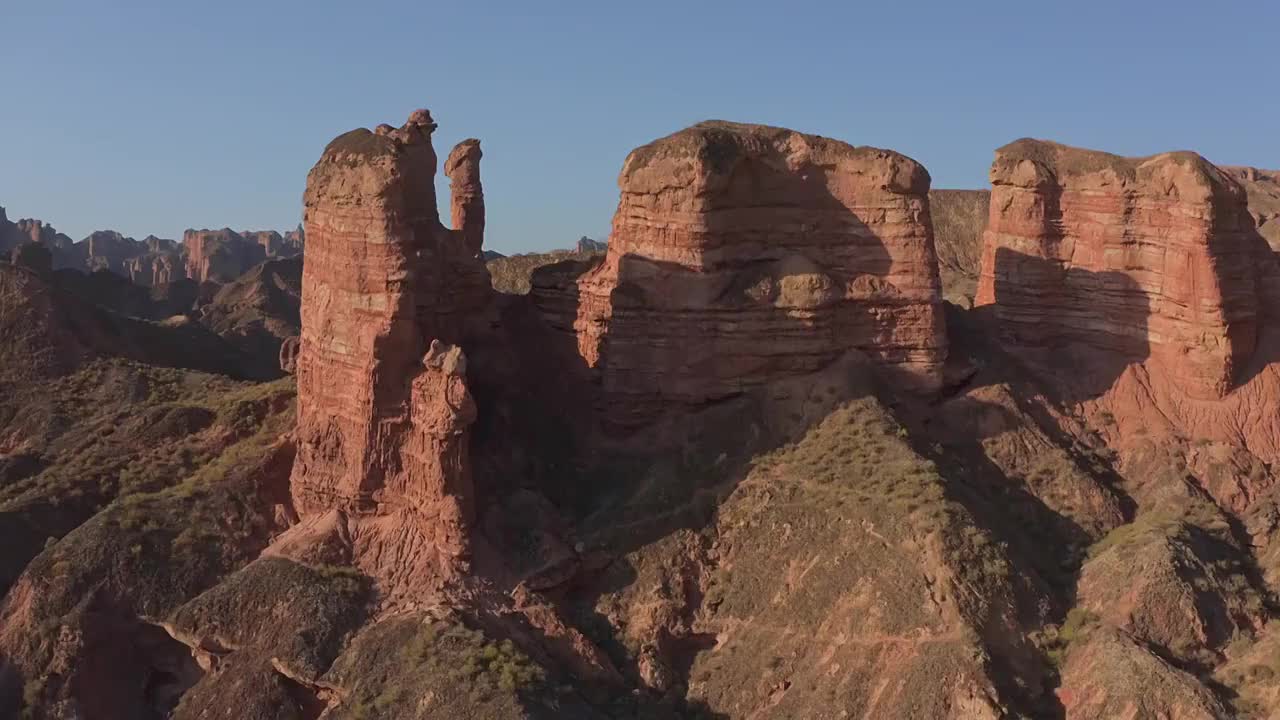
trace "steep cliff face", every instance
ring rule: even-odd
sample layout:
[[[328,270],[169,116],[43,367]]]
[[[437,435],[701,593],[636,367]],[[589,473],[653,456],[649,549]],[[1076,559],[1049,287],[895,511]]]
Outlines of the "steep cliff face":
[[[183,243],[187,257],[187,275],[199,282],[229,282],[242,274],[251,267],[263,261],[267,255],[262,246],[245,238],[225,227],[221,230],[188,230],[184,232]]]
[[[466,386],[466,361],[458,347],[466,319],[482,309],[490,291],[482,260],[460,233],[445,229],[439,221],[434,186],[437,158],[430,139],[436,126],[427,111],[416,111],[403,127],[353,131],[333,140],[309,175],[305,197],[305,221],[308,250],[304,264],[300,346],[296,362],[299,396],[296,461],[290,486],[299,513],[329,527],[340,522],[352,540],[355,562],[372,561],[376,576],[450,573],[466,555],[472,498],[466,434],[475,412]],[[379,566],[391,561],[376,550],[388,535],[396,536],[395,567]],[[305,523],[298,533],[325,532]]]
[[[579,281],[580,306],[575,324],[582,358],[601,373],[606,402],[615,421],[639,423],[668,407],[697,406],[782,377],[814,371],[849,349],[860,349],[920,388],[938,387],[946,349],[938,270],[929,218],[927,171],[906,156],[779,128],[707,121],[632,151],[619,177],[621,194],[605,261]]]
[[[1243,189],[1226,174],[1194,153],[1168,153],[1147,158],[1126,158],[1034,140],[1022,140],[999,149],[991,171],[993,189],[990,220],[985,235],[981,278],[976,303],[993,307],[1005,340],[1014,346],[1050,350],[1067,346],[1099,350],[1133,361],[1150,360],[1190,396],[1203,399],[1220,398],[1233,388],[1237,374],[1257,347],[1259,310],[1274,298],[1267,247],[1257,241]]]
[[[0,253],[8,253],[20,245],[30,243],[42,244],[56,255],[61,251],[66,251],[73,245],[72,241],[65,235],[56,231],[53,227],[35,219],[20,219],[16,221],[10,221],[4,208],[0,206]],[[59,264],[60,258],[55,257],[55,264]]]
[[[127,275],[133,283],[147,287],[165,285],[187,277],[185,265],[181,254],[175,251],[153,251],[124,260],[122,267],[123,273]]]

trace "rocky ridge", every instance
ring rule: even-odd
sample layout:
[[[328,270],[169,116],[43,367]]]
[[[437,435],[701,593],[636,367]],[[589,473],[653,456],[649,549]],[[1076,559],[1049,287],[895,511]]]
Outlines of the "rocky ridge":
[[[116,330],[41,310],[65,302],[40,269],[14,268],[19,308],[49,321],[26,348],[85,347],[88,364],[43,367],[58,383],[44,412],[40,393],[0,397],[0,517],[25,550],[0,609],[0,705],[58,719],[101,712],[195,718],[225,706],[250,717],[1058,717],[1267,717],[1274,705],[1280,494],[1271,469],[1277,441],[1268,262],[1242,181],[1188,153],[1133,160],[1026,140],[997,152],[976,309],[942,303],[926,173],[907,157],[774,128],[709,122],[636,150],[627,160],[609,253],[539,267],[527,295],[494,292],[484,264],[479,142],[466,140],[448,156],[452,229],[439,221],[431,114],[417,110],[403,126],[351,131],[329,144],[308,178],[300,337],[281,342],[280,365],[297,371],[297,416],[287,406],[292,380],[250,387],[107,361]],[[231,331],[291,286],[279,266],[226,293],[216,324]],[[31,441],[64,436],[66,415],[118,431],[84,443]],[[771,344],[761,320],[798,320],[794,342]],[[97,497],[120,498],[99,512],[81,500],[88,467]],[[958,243],[947,251],[960,278],[973,264]],[[22,350],[0,369],[41,368]],[[69,405],[86,387],[102,388],[93,406]],[[150,453],[134,434],[152,431],[166,442]],[[716,358],[746,378],[729,390]]]

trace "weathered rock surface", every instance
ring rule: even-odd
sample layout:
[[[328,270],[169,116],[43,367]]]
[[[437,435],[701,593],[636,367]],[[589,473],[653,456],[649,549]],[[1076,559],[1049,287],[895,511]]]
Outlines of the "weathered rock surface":
[[[0,255],[7,255],[20,246],[26,244],[40,244],[55,253],[55,265],[60,266],[61,257],[56,257],[59,253],[71,247],[73,243],[67,236],[57,232],[53,227],[35,219],[20,219],[16,221],[10,221],[4,208],[0,206]]]
[[[1246,191],[1249,211],[1257,224],[1259,233],[1273,250],[1280,251],[1280,171],[1259,169],[1250,167],[1223,167],[1226,171],[1242,184]]]
[[[444,171],[450,182],[451,214],[451,225],[462,233],[467,249],[477,254],[481,252],[485,223],[485,211],[482,185],[478,166],[482,155],[479,139],[467,139],[458,144],[450,153],[444,164]]]
[[[929,218],[927,171],[916,162],[899,154],[778,128],[708,121],[636,149],[628,157],[619,178],[621,195],[604,263],[579,279],[576,326],[582,358],[601,375],[606,406],[619,424],[642,422],[669,408],[697,406],[772,380],[816,370],[849,349],[861,349],[920,388],[938,388],[946,347],[937,262]]]
[[[209,302],[199,307],[195,315],[198,322],[245,351],[255,375],[270,377],[280,365],[284,338],[297,336],[300,330],[302,258],[270,259],[255,266],[238,278],[220,287]]]
[[[598,253],[602,253],[607,250],[608,244],[606,241],[598,241],[586,236],[582,236],[578,241],[575,247],[575,252],[581,254]]]
[[[466,555],[473,510],[467,432],[476,412],[467,388],[465,358],[458,347],[466,320],[483,310],[491,291],[478,247],[483,219],[478,180],[478,144],[455,153],[450,176],[474,192],[455,194],[455,214],[468,225],[452,232],[439,222],[433,179],[438,161],[430,140],[436,125],[426,110],[415,112],[403,127],[354,130],[332,141],[308,177],[305,220],[308,249],[304,265],[300,349],[296,362],[299,393],[298,454],[291,483],[295,505],[306,522],[295,535],[326,534],[340,526],[351,539],[353,560],[381,578],[449,574]],[[391,534],[396,547],[391,555],[380,555],[382,539]]]
[[[256,242],[247,240],[228,228],[218,230],[188,230],[184,232],[183,244],[187,258],[187,275],[199,282],[229,282],[266,258],[267,254],[263,247]]]
[[[186,277],[185,263],[180,253],[176,251],[154,251],[126,259],[122,264],[123,272],[133,283],[146,287],[151,287],[170,284]]]
[[[1266,270],[1274,264],[1257,238],[1241,186],[1195,153],[1168,153],[1147,158],[1126,158],[1034,140],[1021,140],[999,149],[991,171],[993,190],[976,304],[992,306],[1004,339],[1012,345],[1051,350],[1069,345],[1100,350],[1132,363],[1149,359],[1162,367],[1166,379],[1196,399],[1218,399],[1234,388],[1238,374],[1257,347],[1259,314],[1276,297]],[[1101,386],[1115,378],[1096,377]]]

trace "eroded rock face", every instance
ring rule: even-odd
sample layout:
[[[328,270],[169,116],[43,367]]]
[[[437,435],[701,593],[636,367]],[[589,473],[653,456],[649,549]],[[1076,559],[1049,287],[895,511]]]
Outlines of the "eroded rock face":
[[[1250,167],[1224,167],[1223,169],[1234,177],[1245,189],[1248,200],[1249,211],[1257,224],[1259,233],[1273,250],[1280,250],[1280,171],[1259,169]]]
[[[581,356],[602,375],[605,403],[614,422],[640,423],[669,408],[697,406],[776,379],[817,370],[849,349],[860,349],[920,388],[937,388],[946,351],[938,269],[929,219],[928,174],[917,162],[891,151],[862,147],[786,129],[708,121],[632,151],[619,177],[621,194],[605,261],[578,281],[579,307],[575,324]]]
[[[1257,347],[1259,312],[1275,294],[1263,269],[1271,265],[1265,245],[1258,243],[1242,187],[1223,172],[1194,153],[1168,153],[1147,158],[1126,158],[1034,140],[1021,140],[999,149],[991,171],[993,190],[976,305],[992,305],[1006,343],[1049,351],[1071,344],[1103,351],[1130,362],[1150,359],[1162,367],[1170,382],[1199,399],[1220,398],[1233,388],[1236,375]],[[1113,378],[1096,378],[1102,386]]]
[[[218,230],[188,230],[184,232],[183,243],[187,257],[187,275],[199,282],[228,282],[238,277],[251,267],[266,259],[267,253],[260,244],[246,239],[228,228]]]
[[[482,154],[479,139],[467,139],[458,144],[451,152],[445,162],[444,171],[450,180],[451,212],[451,226],[461,232],[470,251],[480,253],[483,240],[485,217],[483,190],[480,179],[479,164]]]
[[[466,361],[458,346],[467,320],[482,311],[489,297],[489,280],[469,226],[452,232],[440,224],[433,181],[438,160],[430,140],[436,126],[427,110],[416,111],[402,128],[358,129],[334,139],[310,173],[305,196],[305,223],[308,246],[303,273],[302,328],[296,366],[299,392],[297,433],[298,453],[290,487],[299,513],[341,529],[358,565],[367,552],[377,576],[406,572],[405,568],[377,567],[390,557],[371,549],[395,536],[397,563],[450,572],[467,554],[467,532],[473,513],[466,433],[476,413],[466,386]],[[463,177],[476,179],[469,209],[480,203],[476,149],[449,167]]]
[[[168,284],[187,277],[185,265],[180,253],[172,251],[150,252],[127,259],[122,264],[123,272],[136,284],[148,287]]]

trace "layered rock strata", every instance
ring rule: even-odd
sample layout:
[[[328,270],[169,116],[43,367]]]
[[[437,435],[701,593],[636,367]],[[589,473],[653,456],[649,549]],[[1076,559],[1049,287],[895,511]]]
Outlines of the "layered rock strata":
[[[473,514],[467,431],[476,414],[466,386],[466,361],[459,347],[467,319],[481,310],[488,299],[488,277],[478,251],[479,236],[441,226],[434,187],[437,158],[430,139],[436,125],[427,111],[419,110],[401,128],[358,129],[335,139],[309,174],[305,199],[305,231],[309,242],[303,270],[302,326],[296,362],[298,389],[297,455],[290,488],[302,518],[341,513],[353,543],[375,546],[390,534],[400,538],[390,556],[370,547],[354,549],[355,557],[380,555],[379,564],[398,552],[401,564],[434,565],[448,572],[467,554],[467,529]],[[479,203],[478,146],[458,172],[476,179],[472,203]],[[439,564],[419,556],[435,551]]]
[[[612,420],[626,424],[643,422],[668,408],[697,406],[776,379],[814,371],[852,348],[865,352],[918,388],[937,388],[947,347],[941,304],[939,274],[929,217],[929,175],[921,165],[900,154],[778,128],[707,121],[637,149],[628,156],[618,180],[621,191],[605,262],[578,280],[579,305],[575,325],[581,357],[601,374],[605,406]]]
[[[1101,351],[1128,363],[1152,359],[1172,383],[1196,399],[1220,398],[1232,389],[1236,376],[1257,346],[1260,310],[1275,298],[1271,259],[1247,210],[1245,191],[1230,176],[1192,152],[1167,153],[1146,158],[1126,158],[1034,140],[1021,140],[999,149],[991,170],[992,196],[976,305],[991,305],[1005,341],[1014,346],[1052,351],[1072,346]],[[1098,385],[1104,388],[1112,378],[1098,377]]]

